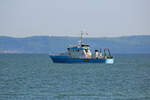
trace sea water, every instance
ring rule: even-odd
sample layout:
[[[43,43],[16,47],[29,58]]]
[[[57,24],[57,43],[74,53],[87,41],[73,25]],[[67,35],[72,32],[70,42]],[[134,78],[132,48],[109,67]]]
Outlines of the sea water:
[[[45,54],[1,54],[0,57],[0,100],[150,100],[150,54],[121,54],[115,55],[115,59],[114,64],[58,64],[52,63],[51,59]]]

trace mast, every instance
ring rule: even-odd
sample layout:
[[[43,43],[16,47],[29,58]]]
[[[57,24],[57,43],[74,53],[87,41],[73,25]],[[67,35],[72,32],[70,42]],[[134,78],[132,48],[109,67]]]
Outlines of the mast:
[[[80,47],[83,43],[83,35],[85,35],[83,34],[88,35],[88,32],[84,33],[83,31],[81,31],[81,35],[79,43]]]
[[[83,34],[85,34],[81,31],[80,43],[81,46],[83,43]]]

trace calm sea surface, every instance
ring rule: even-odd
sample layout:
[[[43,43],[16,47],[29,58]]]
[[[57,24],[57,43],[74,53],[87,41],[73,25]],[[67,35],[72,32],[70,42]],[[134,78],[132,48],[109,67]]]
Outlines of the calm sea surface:
[[[0,100],[150,100],[150,55],[142,54],[138,55],[134,54],[129,55],[115,55],[115,62],[113,65],[101,64],[55,64],[49,59],[48,55],[21,54],[15,55],[17,54],[7,54],[5,55],[1,54],[0,57]]]

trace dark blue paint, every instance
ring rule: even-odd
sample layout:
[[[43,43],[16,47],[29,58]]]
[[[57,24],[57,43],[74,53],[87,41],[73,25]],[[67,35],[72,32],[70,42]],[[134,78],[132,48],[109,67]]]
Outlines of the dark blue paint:
[[[106,63],[106,59],[93,59],[95,58],[87,59],[82,58],[84,59],[80,58],[71,58],[68,56],[50,56],[50,57],[54,63]]]

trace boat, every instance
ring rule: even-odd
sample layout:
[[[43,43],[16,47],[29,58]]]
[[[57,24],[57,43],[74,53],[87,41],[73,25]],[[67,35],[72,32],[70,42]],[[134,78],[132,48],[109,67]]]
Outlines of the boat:
[[[109,48],[104,48],[104,50],[102,53],[102,49],[98,50],[94,50],[96,51],[92,54],[91,50],[90,49],[90,45],[84,43],[83,40],[83,34],[85,33],[81,33],[81,37],[79,42],[78,40],[78,45],[76,46],[71,46],[67,48],[67,52],[65,53],[61,53],[57,55],[50,55],[48,56],[52,59],[53,63],[98,63],[109,64],[113,64],[114,62],[114,57],[112,56],[111,55]]]

